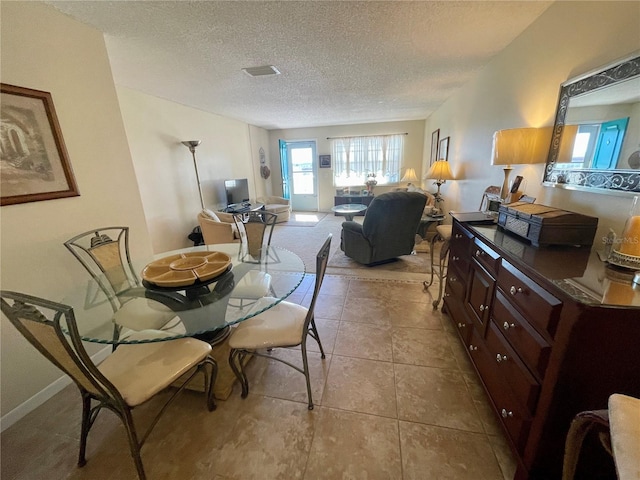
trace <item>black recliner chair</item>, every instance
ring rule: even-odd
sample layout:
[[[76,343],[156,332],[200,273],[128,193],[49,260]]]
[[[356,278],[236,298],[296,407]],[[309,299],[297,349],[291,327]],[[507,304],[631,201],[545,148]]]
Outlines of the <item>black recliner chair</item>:
[[[398,256],[410,254],[414,248],[416,232],[427,200],[426,196],[417,192],[388,192],[375,197],[368,208],[362,225],[353,221],[347,221],[342,224],[341,245],[341,250],[348,256],[359,263],[370,266],[392,261]]]

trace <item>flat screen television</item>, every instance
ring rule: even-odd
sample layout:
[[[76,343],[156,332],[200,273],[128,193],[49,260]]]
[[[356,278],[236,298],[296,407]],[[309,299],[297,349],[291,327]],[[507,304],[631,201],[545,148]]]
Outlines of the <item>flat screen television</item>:
[[[238,204],[249,201],[249,194],[248,179],[233,179],[231,180],[225,180],[225,189],[227,204],[227,206],[231,205]]]

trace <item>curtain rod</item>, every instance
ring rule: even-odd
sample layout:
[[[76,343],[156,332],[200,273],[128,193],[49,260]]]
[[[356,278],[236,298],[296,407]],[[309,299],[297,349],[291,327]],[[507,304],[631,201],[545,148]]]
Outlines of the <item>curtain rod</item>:
[[[325,139],[340,139],[344,138],[363,137],[374,137],[378,136],[399,135],[408,135],[407,131],[402,133],[389,133],[385,134],[367,135],[354,135],[338,137],[328,137]]]

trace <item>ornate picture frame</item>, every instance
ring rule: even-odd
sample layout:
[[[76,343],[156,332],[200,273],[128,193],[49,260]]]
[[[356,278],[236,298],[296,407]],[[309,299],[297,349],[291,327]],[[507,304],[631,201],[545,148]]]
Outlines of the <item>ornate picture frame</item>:
[[[50,93],[1,83],[0,88],[0,144],[0,206],[9,205],[76,196],[80,196]]]
[[[431,144],[430,165],[431,165],[436,161],[438,160],[439,138],[440,129],[436,129],[432,134]]]

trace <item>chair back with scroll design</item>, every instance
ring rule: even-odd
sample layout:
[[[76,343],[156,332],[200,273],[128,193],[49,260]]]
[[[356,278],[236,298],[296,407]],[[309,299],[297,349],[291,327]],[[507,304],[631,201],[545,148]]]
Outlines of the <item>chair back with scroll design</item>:
[[[131,453],[140,479],[144,480],[145,474],[140,455],[140,449],[169,404],[198,373],[205,372],[205,388],[207,404],[210,411],[216,408],[212,387],[217,374],[217,364],[210,354],[212,346],[191,338],[122,346],[106,359],[99,367],[94,364],[83,346],[72,307],[29,295],[8,291],[0,291],[0,309],[21,334],[44,356],[73,380],[81,394],[83,408],[78,463],[81,468],[86,464],[86,444],[89,432],[102,408],[106,408],[117,414],[126,429]],[[152,420],[142,436],[138,436],[131,412],[135,408],[179,380],[178,390],[171,394]],[[163,358],[159,364],[157,358]]]
[[[270,245],[275,224],[278,217],[278,215],[263,211],[252,211],[250,212],[234,214],[234,218],[241,240],[241,244],[240,248],[242,253],[241,257],[245,262],[247,255],[256,261],[260,261]]]
[[[141,283],[132,265],[129,250],[129,227],[121,227],[116,226],[95,229],[79,234],[64,242],[65,246],[83,266],[107,294],[118,294],[135,287],[139,287]],[[105,285],[104,279],[108,280],[108,285]]]
[[[490,200],[496,199],[500,201],[501,187],[497,186],[490,186],[485,189],[482,196],[481,201],[479,208],[479,211],[485,211],[489,209]]]

